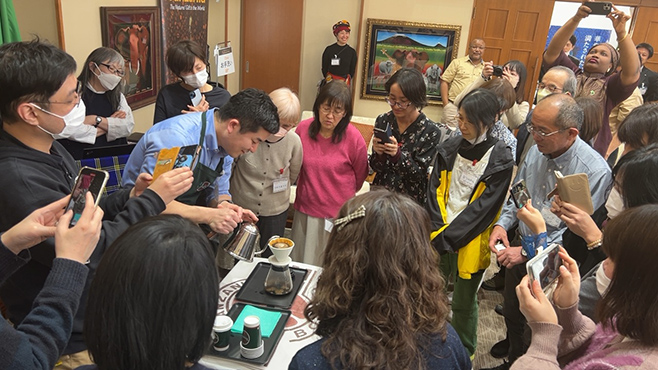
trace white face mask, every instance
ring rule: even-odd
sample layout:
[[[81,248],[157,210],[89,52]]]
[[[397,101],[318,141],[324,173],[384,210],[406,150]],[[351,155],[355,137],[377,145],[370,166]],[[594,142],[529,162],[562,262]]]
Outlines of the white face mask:
[[[613,187],[605,204],[606,209],[608,213],[608,218],[612,219],[616,217],[620,213],[624,210],[624,203],[622,198],[620,194],[617,189]]]
[[[112,73],[105,73],[96,65],[100,74],[95,74],[98,78],[102,86],[108,91],[113,90],[121,81],[122,77]]]
[[[606,276],[604,269],[604,265],[605,261],[599,265],[599,267],[596,273],[596,282],[597,290],[602,297],[606,295],[605,294],[610,284],[611,280],[611,279]]]
[[[193,75],[183,76],[182,78],[184,82],[194,88],[200,88],[205,85],[207,81],[208,75],[207,71],[205,69]]]
[[[544,88],[539,90],[538,90],[536,99],[538,103],[546,97],[552,94],[548,89]]]
[[[31,103],[30,104],[40,110],[48,114],[61,119],[64,121],[65,125],[64,129],[59,133],[54,133],[50,132],[39,125],[38,127],[43,131],[49,134],[54,137],[57,136],[58,139],[63,138],[69,137],[72,133],[73,129],[82,125],[84,122],[86,114],[86,107],[83,101],[80,100],[79,104],[70,111],[67,115],[63,116],[58,115],[42,108],[35,104]],[[68,134],[65,132],[72,132]]]

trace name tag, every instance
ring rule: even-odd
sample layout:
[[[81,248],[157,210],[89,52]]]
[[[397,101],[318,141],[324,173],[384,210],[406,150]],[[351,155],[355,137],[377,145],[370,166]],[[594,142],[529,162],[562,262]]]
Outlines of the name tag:
[[[331,65],[334,66],[339,66],[340,64],[340,58],[332,58],[331,61]]]
[[[473,189],[478,179],[478,177],[476,173],[469,168],[468,167],[464,168],[459,178],[459,183],[471,189]]]
[[[286,191],[288,188],[288,179],[286,178],[278,178],[273,181],[273,193],[276,193]]]
[[[333,219],[330,219],[326,218],[325,221],[325,228],[324,226],[325,231],[330,233],[332,231],[333,227]]]

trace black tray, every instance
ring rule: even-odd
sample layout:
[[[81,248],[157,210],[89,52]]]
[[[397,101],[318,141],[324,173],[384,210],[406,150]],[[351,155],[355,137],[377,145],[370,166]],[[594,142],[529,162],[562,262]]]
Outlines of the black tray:
[[[285,295],[277,296],[267,293],[264,288],[264,283],[270,268],[271,264],[266,262],[260,262],[255,267],[245,282],[240,289],[235,297],[236,300],[247,302],[262,306],[284,308],[290,308],[309,270],[290,266],[290,270],[293,280],[293,287],[291,292]]]
[[[270,336],[267,338],[263,337],[264,351],[261,356],[253,359],[248,359],[240,355],[240,343],[242,339],[242,333],[231,333],[229,344],[229,349],[225,351],[216,351],[212,346],[206,351],[206,355],[225,358],[240,361],[262,365],[267,365],[271,358],[283,334],[286,323],[291,315],[291,311],[272,308],[266,308],[270,311],[280,312],[281,316]],[[235,322],[238,317],[244,308],[245,304],[236,302],[231,308],[227,314]]]

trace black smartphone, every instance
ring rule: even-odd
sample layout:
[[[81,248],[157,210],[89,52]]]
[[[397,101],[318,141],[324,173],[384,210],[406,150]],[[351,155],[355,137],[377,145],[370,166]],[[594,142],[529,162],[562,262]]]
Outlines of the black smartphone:
[[[583,4],[591,9],[591,13],[589,14],[596,15],[608,15],[612,10],[612,3],[610,2],[586,2]]]
[[[174,169],[182,167],[187,167],[193,170],[197,162],[199,153],[201,148],[199,145],[191,145],[180,148],[176,161],[173,167]]]
[[[503,75],[503,67],[498,65],[493,65],[493,75],[498,77],[502,77]]]
[[[515,205],[520,209],[525,205],[530,198],[530,196],[524,180],[522,179],[511,186],[510,193]]]
[[[376,127],[374,129],[374,136],[380,139],[382,144],[391,143],[390,137],[392,136],[392,132],[390,124],[387,123],[387,125],[385,129],[380,128]]]
[[[102,193],[108,180],[109,176],[108,172],[88,167],[82,167],[76,179],[72,192],[70,201],[67,207],[67,210],[73,210],[73,216],[69,225],[69,227],[73,227],[80,218],[84,209],[86,202],[86,193],[91,192],[95,201],[95,205],[98,205]]]

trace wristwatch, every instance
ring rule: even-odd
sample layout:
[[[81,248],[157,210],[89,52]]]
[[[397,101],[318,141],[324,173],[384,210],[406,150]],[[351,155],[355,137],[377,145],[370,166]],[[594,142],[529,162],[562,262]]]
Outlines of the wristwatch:
[[[102,117],[98,116],[96,116],[95,121],[94,127],[97,128],[98,128],[98,127],[102,121]]]

